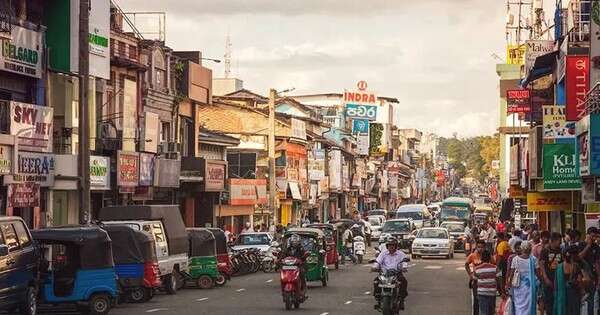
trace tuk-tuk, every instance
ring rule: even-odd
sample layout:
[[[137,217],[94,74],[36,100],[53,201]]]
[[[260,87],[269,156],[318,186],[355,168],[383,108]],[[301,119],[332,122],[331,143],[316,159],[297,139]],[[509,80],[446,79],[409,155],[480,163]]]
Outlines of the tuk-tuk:
[[[42,282],[40,292],[42,303],[55,304],[76,304],[81,312],[87,314],[108,314],[112,306],[118,298],[117,279],[113,259],[111,240],[106,231],[96,226],[79,226],[75,227],[59,227],[36,230],[31,231],[33,239],[45,249],[41,264]]]
[[[339,253],[337,245],[341,235],[338,235],[338,230],[336,226],[332,224],[326,224],[316,223],[307,225],[306,227],[311,228],[315,228],[319,229],[323,231],[325,235],[326,245],[326,261],[327,265],[335,265],[335,269],[339,269]]]
[[[216,241],[213,233],[208,228],[187,228],[189,244],[189,273],[183,274],[188,282],[195,282],[198,287],[204,289],[211,289],[217,282],[221,283],[225,283],[225,277],[218,272],[218,264],[216,252]]]
[[[328,276],[328,269],[325,260],[325,235],[323,231],[315,228],[289,228],[284,235],[283,250],[289,246],[289,238],[294,234],[301,236],[301,244],[303,247],[310,255],[306,260],[306,281],[321,281],[323,286],[327,286]]]
[[[338,254],[343,252],[346,249],[342,248],[344,247],[344,243],[342,237],[342,236],[346,229],[350,229],[356,222],[350,219],[338,219],[340,220],[335,220],[329,221],[329,223],[334,225],[336,228],[338,232],[339,236],[337,240],[337,248]]]
[[[220,286],[225,284],[226,281],[231,279],[232,271],[232,265],[229,254],[228,249],[227,242],[227,238],[224,231],[218,228],[208,228],[208,230],[212,232],[215,239],[216,252],[217,262],[217,267],[220,274],[224,276],[224,279],[217,279],[216,284]]]
[[[161,285],[159,274],[158,264],[153,237],[147,233],[123,224],[124,225],[106,225],[100,226],[106,231],[112,241],[113,257],[121,295],[131,302],[137,303],[149,301],[153,297],[155,289],[158,289]]]

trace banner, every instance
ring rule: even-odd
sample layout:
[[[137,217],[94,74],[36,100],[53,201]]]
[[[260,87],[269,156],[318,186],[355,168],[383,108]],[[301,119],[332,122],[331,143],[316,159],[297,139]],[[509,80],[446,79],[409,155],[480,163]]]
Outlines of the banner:
[[[90,190],[110,190],[110,158],[102,156],[90,156]]]
[[[579,160],[576,154],[575,143],[557,143],[553,144],[544,144],[543,149],[543,182],[544,190],[577,190],[581,188],[581,177],[579,177]]]
[[[30,182],[20,183],[12,184],[8,185],[7,194],[8,195],[7,202],[7,207],[15,208],[20,207],[39,207],[40,195],[40,185],[36,183]]]
[[[566,120],[571,121],[578,121],[585,113],[585,100],[589,87],[589,57],[584,55],[577,56],[573,55],[566,55]]]
[[[40,152],[52,152],[53,118],[53,108],[49,107],[17,102],[10,102],[10,134],[18,136],[19,146],[20,150]]]
[[[118,151],[117,156],[117,185],[125,187],[134,187],[138,186],[139,180],[139,153],[133,152]]]
[[[528,192],[527,195],[527,205],[528,211],[535,212],[562,211],[572,211],[572,192]]]
[[[230,205],[260,205],[267,204],[267,183],[266,179],[229,179],[230,183]]]
[[[352,132],[353,134],[362,133],[368,133],[369,131],[369,120],[365,119],[353,119],[352,122]]]
[[[529,113],[531,110],[531,95],[530,90],[524,89],[517,90],[507,90],[507,113],[511,114],[512,113]]]
[[[570,138],[575,136],[575,124],[572,122],[566,122],[565,110],[565,106],[553,105],[547,105],[543,107],[543,118],[544,130],[543,139]]]

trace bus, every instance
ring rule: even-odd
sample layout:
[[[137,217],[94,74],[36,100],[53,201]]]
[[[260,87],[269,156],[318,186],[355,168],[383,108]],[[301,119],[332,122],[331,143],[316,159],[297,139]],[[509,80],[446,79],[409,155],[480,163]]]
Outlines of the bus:
[[[440,222],[449,221],[462,221],[469,225],[470,219],[471,221],[471,216],[474,210],[474,205],[472,200],[468,198],[454,197],[449,197],[442,202],[440,214]]]

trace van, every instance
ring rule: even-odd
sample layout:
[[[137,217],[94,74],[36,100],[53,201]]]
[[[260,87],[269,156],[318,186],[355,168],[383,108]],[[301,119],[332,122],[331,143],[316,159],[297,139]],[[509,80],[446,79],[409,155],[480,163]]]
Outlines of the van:
[[[188,238],[184,223],[178,205],[130,205],[126,206],[117,206],[107,207],[100,209],[98,217],[105,225],[116,224],[125,224],[137,230],[146,232],[152,236],[154,240],[159,269],[160,277],[165,290],[169,294],[175,294],[177,290],[184,285],[183,273],[188,273]]]
[[[12,314],[35,315],[37,310],[37,293],[39,277],[39,261],[38,252],[34,246],[30,232],[23,220],[18,217],[0,217],[0,310],[7,310]]]
[[[409,204],[400,206],[396,211],[395,216],[396,219],[412,219],[413,223],[415,229],[419,229],[430,225],[431,219],[431,215],[425,204]]]

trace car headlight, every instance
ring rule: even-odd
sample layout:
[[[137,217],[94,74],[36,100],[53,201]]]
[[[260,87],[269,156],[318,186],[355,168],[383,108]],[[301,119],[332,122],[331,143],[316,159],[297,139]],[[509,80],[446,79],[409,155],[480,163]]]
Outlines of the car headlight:
[[[413,242],[412,246],[415,247],[420,247],[423,245],[421,243]]]
[[[448,243],[444,243],[446,244],[440,244],[439,246],[442,248],[449,248],[450,244]]]

